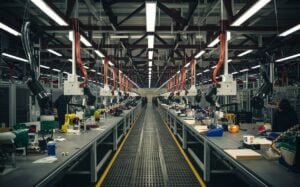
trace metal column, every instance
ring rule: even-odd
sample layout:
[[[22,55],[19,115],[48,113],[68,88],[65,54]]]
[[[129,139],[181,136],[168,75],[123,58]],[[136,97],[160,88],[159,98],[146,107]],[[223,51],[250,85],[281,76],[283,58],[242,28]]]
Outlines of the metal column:
[[[97,144],[98,143],[94,142],[91,148],[90,153],[90,162],[91,178],[91,182],[93,183],[97,181],[97,173],[96,169],[97,165]]]
[[[206,140],[204,142],[204,170],[203,174],[205,182],[206,181],[210,181],[210,148]]]
[[[12,127],[16,124],[16,85],[13,83],[12,82],[9,86],[9,126]]]

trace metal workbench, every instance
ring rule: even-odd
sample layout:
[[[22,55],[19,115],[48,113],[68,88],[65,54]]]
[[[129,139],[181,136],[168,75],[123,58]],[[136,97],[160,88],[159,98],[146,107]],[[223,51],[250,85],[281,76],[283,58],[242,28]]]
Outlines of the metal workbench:
[[[181,142],[183,148],[188,152],[195,162],[203,172],[204,181],[209,182],[211,179],[211,173],[227,173],[234,172],[244,181],[251,186],[300,186],[300,175],[289,171],[288,169],[278,163],[278,161],[270,161],[265,159],[257,160],[238,161],[234,159],[225,152],[224,149],[236,149],[243,145],[241,141],[244,134],[250,134],[242,131],[236,134],[225,132],[222,137],[207,137],[205,134],[197,132],[194,127],[196,125],[189,124],[185,121],[185,117],[178,117],[174,110],[168,109],[166,106],[160,105],[158,107],[162,117],[170,127]],[[211,161],[212,153],[221,160],[228,166],[228,170],[223,170],[212,168]],[[191,148],[194,143],[202,144],[203,150],[201,153],[195,151]]]
[[[107,161],[111,158],[110,156],[117,148],[122,138],[128,131],[138,116],[141,111],[141,104],[139,104],[133,109],[124,111],[120,117],[108,117],[100,121],[100,129],[83,132],[79,135],[60,134],[56,134],[53,136],[60,136],[67,139],[65,141],[56,143],[56,155],[58,160],[50,164],[34,164],[33,161],[48,156],[46,155],[40,155],[18,156],[16,162],[16,168],[12,171],[5,175],[0,175],[0,187],[11,186],[21,186],[25,187],[38,186],[50,186],[54,184],[59,180],[62,179],[65,174],[73,172],[75,173],[89,176],[91,184],[95,183],[99,176],[99,172],[104,166]],[[74,169],[81,161],[84,157],[89,157],[89,165],[87,170],[81,171],[74,171]],[[100,150],[100,146],[101,144],[109,145],[107,151]],[[62,156],[61,152],[69,152],[69,156]]]

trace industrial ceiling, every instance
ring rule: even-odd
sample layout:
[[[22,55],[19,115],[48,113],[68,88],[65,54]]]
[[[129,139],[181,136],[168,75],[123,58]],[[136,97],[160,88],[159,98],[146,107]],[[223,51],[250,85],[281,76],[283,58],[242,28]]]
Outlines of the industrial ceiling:
[[[218,44],[213,47],[207,47],[217,36],[221,29],[221,25],[231,32],[231,39],[229,43],[229,59],[231,59],[229,71],[233,72],[259,64],[258,59],[263,52],[268,51],[276,59],[299,52],[299,32],[287,37],[278,37],[280,33],[299,23],[300,17],[300,1],[294,0],[273,0],[240,26],[234,27],[229,25],[258,0],[224,0],[224,9],[227,13],[227,19],[221,24],[221,0],[158,0],[157,4],[154,51],[151,87],[158,87],[167,80],[200,51],[205,50],[204,55],[197,59],[197,74],[202,76],[197,77],[197,83],[211,78],[211,72],[200,74],[205,70],[214,66],[217,62],[219,54]],[[139,0],[78,0],[78,14],[79,24],[82,34],[92,43],[91,47],[82,46],[82,55],[85,65],[89,67],[90,78],[97,81],[101,80],[102,63],[99,57],[94,53],[94,49],[98,49],[108,56],[112,63],[126,74],[141,87],[148,87],[148,57],[146,23],[145,1]],[[52,68],[48,69],[40,69],[43,74],[55,73],[52,69],[70,72],[71,64],[68,60],[72,55],[72,46],[68,35],[73,26],[60,26],[37,7],[29,0],[5,0],[0,2],[0,21],[20,32],[23,21],[30,21],[34,32],[34,38],[37,45],[41,50],[41,64]],[[0,30],[1,41],[0,52],[6,52],[21,57],[25,56],[22,47],[20,37],[16,37]],[[70,23],[73,16],[75,0],[44,0],[55,12]],[[2,76],[12,76],[22,79],[22,70],[26,70],[26,65],[8,60],[1,61],[0,72]],[[298,61],[288,61],[277,64],[293,66],[297,65]],[[52,49],[62,54],[61,58],[48,52],[47,49]],[[241,57],[237,55],[250,49],[254,52]]]

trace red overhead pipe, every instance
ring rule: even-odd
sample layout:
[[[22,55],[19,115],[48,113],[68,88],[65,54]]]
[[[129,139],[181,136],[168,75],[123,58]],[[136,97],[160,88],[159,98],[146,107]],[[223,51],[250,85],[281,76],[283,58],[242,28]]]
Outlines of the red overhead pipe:
[[[117,88],[117,82],[116,84],[117,78],[117,68],[113,67],[112,70],[113,68],[113,88],[112,93],[114,96],[114,93]]]
[[[78,19],[74,19],[74,24],[73,26],[75,38],[75,51],[76,63],[79,68],[80,68],[83,75],[85,79],[83,83],[79,86],[82,87],[87,87],[88,76],[87,73],[86,69],[84,68],[80,53],[80,41],[79,24]]]
[[[195,59],[193,58],[190,65],[191,67],[191,86],[194,85],[195,85]]]
[[[220,49],[219,60],[216,66],[216,67],[213,72],[213,76],[212,79],[216,86],[218,86],[218,81],[216,79],[217,75],[219,71],[222,67],[224,65],[225,57],[225,53],[226,37],[226,32],[221,32],[219,36],[220,44]]]
[[[181,90],[183,90],[187,91],[186,88],[186,70],[184,66],[181,68]]]
[[[108,61],[109,61],[107,57],[105,57],[104,62],[104,74],[103,72],[104,78],[104,84],[107,85],[108,85]]]

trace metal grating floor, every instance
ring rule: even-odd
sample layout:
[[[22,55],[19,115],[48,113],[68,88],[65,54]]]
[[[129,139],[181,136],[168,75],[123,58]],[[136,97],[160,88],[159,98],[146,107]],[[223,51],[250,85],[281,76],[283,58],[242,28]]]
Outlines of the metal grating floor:
[[[146,186],[150,187],[163,186],[200,186],[176,145],[159,115],[152,107],[152,105],[148,102],[148,107],[133,129],[124,146],[108,174],[102,186],[113,187],[130,186]]]

